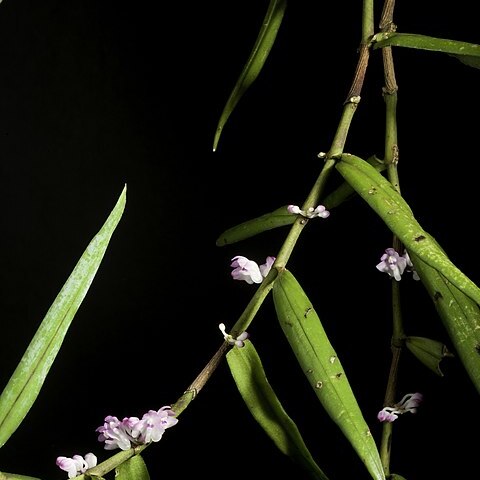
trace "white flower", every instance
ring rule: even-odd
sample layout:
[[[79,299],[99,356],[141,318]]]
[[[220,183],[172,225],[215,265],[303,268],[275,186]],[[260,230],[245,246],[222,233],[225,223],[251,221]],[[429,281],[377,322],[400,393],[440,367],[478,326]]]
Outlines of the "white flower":
[[[288,212],[292,214],[302,214],[302,211],[299,206],[295,205],[289,205],[287,208]]]
[[[266,258],[266,260],[265,264],[260,265],[260,267],[259,268],[261,273],[264,278],[267,276],[271,269],[277,257],[269,256]]]
[[[97,464],[97,457],[92,453],[88,453],[83,457],[79,455],[75,455],[71,458],[63,456],[57,457],[56,461],[56,465],[61,469],[68,473],[68,478],[73,478],[77,476],[86,472],[90,468],[94,468]]]
[[[116,416],[107,416],[105,419],[104,425],[97,428],[96,431],[100,433],[97,440],[105,442],[105,449],[110,450],[117,448],[124,450],[128,450],[131,446],[131,439],[132,441],[131,431],[133,427],[139,420],[137,417],[127,417],[120,421]]]
[[[287,208],[288,212],[292,214],[297,214],[301,215],[306,218],[312,219],[317,217],[326,218],[331,214],[323,205],[319,205],[315,208],[311,207],[306,211],[302,210],[296,205],[289,205]]]
[[[268,274],[275,260],[275,257],[270,256],[266,258],[266,263],[260,266],[255,262],[243,256],[236,256],[232,258],[232,262],[230,266],[234,269],[231,273],[233,279],[246,281],[248,284],[261,283]]]
[[[153,442],[158,442],[162,437],[166,429],[176,424],[178,421],[170,407],[162,407],[157,411],[151,410],[143,415],[142,420],[138,421],[132,430],[132,435],[136,442],[143,444],[147,444]]]
[[[406,249],[401,257],[396,250],[392,248],[387,248],[381,258],[381,262],[375,266],[379,271],[387,273],[390,277],[394,277],[397,282],[401,280],[404,271],[412,272],[413,278],[415,280],[420,280]]]
[[[379,271],[387,273],[390,277],[394,277],[396,281],[401,281],[401,276],[407,266],[407,261],[404,257],[400,256],[396,250],[392,248],[387,248],[381,258],[381,262],[375,266]]]
[[[248,339],[249,334],[245,331],[235,338],[230,334],[227,334],[225,324],[221,323],[220,322],[219,327],[219,328],[223,334],[225,340],[231,345],[235,345],[240,348],[244,346],[244,340]]]
[[[105,449],[110,450],[117,448],[123,450],[127,450],[133,446],[154,442],[158,442],[162,437],[165,430],[179,422],[174,413],[169,406],[164,406],[157,411],[151,410],[143,415],[141,420],[137,417],[125,417],[121,422],[117,417],[111,416],[106,416],[104,424],[95,430],[100,433],[98,440],[105,443]]]
[[[423,400],[423,394],[416,392],[418,393],[413,393],[407,394],[397,403],[390,407],[384,407],[377,415],[378,420],[382,422],[386,421],[391,422],[395,421],[398,417],[398,415],[408,412],[412,413],[416,413],[418,407]]]

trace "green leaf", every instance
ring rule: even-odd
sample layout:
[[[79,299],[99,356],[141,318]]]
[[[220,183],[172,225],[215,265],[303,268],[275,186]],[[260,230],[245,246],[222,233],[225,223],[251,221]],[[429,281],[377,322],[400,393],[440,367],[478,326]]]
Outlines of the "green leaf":
[[[230,228],[226,230],[217,238],[216,243],[217,246],[229,245],[254,236],[272,229],[293,224],[298,216],[287,212],[288,204],[271,212],[249,220]],[[326,197],[322,203],[329,211],[357,194],[355,190],[346,182],[344,182]],[[377,171],[382,172],[386,167],[383,162],[373,156],[367,160]]]
[[[115,480],[150,480],[150,476],[146,465],[141,455],[137,454],[125,462],[121,463],[115,470]]]
[[[252,415],[272,440],[280,451],[302,466],[315,479],[328,480],[328,478],[316,463],[305,444],[297,427],[293,420],[288,416],[267,379],[259,356],[252,343],[248,339],[242,348],[233,347],[227,354],[227,362],[240,393]]]
[[[225,231],[220,235],[216,241],[216,246],[222,246],[232,244],[253,236],[268,230],[287,225],[293,224],[296,219],[296,215],[293,215],[287,211],[287,206],[282,206],[274,211],[244,222]]]
[[[476,302],[480,304],[480,288],[453,264],[432,236],[423,229],[416,219],[411,209],[404,199],[382,175],[368,163],[360,158],[353,155],[342,155],[341,161],[336,164],[336,168],[344,178],[382,219],[388,227],[402,242],[409,252],[414,253],[426,263],[440,272],[453,284]]]
[[[468,66],[475,68],[480,69],[480,57],[470,56],[466,55],[460,56],[462,55],[452,55],[456,58],[461,62]]]
[[[476,388],[480,394],[480,308],[477,304],[456,287],[435,269],[429,266],[413,253],[408,252],[413,264],[435,307],[463,365]]]
[[[405,477],[402,476],[397,474],[391,474],[388,478],[388,480],[406,480]]]
[[[454,56],[465,64],[476,68],[480,68],[480,45],[466,42],[458,41],[415,34],[403,33],[380,33],[375,38],[374,49],[390,46],[397,46],[446,53]]]
[[[335,189],[335,190],[325,197],[322,203],[326,208],[327,210],[331,210],[334,208],[356,196],[356,192],[355,191],[348,182],[344,181],[340,186]],[[371,165],[379,172],[383,172],[386,168],[386,166],[383,161],[379,159],[375,155],[368,158],[366,161]]]
[[[40,480],[39,478],[35,477],[28,476],[3,472],[0,472],[0,480]]]
[[[428,338],[416,336],[408,336],[405,340],[407,349],[423,364],[439,376],[443,376],[443,373],[440,368],[441,361],[446,357],[453,357],[452,353],[448,351],[447,347],[441,342]]]
[[[269,5],[260,30],[253,48],[245,65],[229,97],[220,117],[214,137],[213,150],[217,149],[218,144],[221,134],[226,123],[241,97],[256,79],[261,71],[274,43],[285,12],[287,0],[270,0]]]
[[[26,416],[38,395],[53,362],[60,348],[68,329],[92,282],[98,269],[113,233],[123,213],[126,201],[126,186],[125,186],[114,208],[101,229],[91,241],[48,311],[0,397],[0,447],[4,445]]]
[[[278,276],[273,287],[273,294],[274,304],[281,327],[304,373],[323,407],[330,417],[337,425],[350,443],[373,478],[377,480],[385,478],[377,447],[357,402],[339,358],[328,338],[320,320],[310,301],[300,285],[289,270],[283,270]]]

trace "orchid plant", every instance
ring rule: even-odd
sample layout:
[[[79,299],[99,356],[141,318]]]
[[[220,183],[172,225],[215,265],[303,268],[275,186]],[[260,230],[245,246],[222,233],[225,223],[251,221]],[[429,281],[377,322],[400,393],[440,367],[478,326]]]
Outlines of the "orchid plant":
[[[480,45],[398,31],[393,19],[395,0],[385,0],[379,30],[375,29],[373,0],[363,0],[362,33],[353,81],[342,106],[339,124],[328,150],[318,154],[318,175],[302,205],[284,205],[226,230],[218,236],[217,247],[236,248],[229,267],[232,281],[246,282],[252,290],[251,299],[229,331],[224,323],[217,324],[221,334],[218,350],[188,387],[173,401],[159,408],[154,406],[140,417],[119,418],[108,411],[96,430],[98,446],[112,454],[100,462],[97,447],[93,444],[90,452],[68,456],[58,451],[59,478],[92,479],[143,480],[151,478],[141,452],[168,436],[167,431],[178,424],[181,414],[189,407],[225,357],[238,391],[259,426],[282,453],[290,457],[306,475],[318,480],[336,479],[335,471],[327,472],[311,451],[294,421],[288,414],[269,381],[260,356],[248,331],[266,298],[271,295],[281,330],[317,400],[320,414],[328,416],[351,447],[350,458],[362,464],[366,478],[400,480],[401,465],[391,464],[392,431],[404,413],[417,414],[423,407],[424,392],[397,392],[400,353],[406,350],[436,375],[442,375],[439,365],[444,358],[457,355],[474,389],[480,392],[480,288],[455,265],[435,239],[418,221],[411,206],[401,193],[398,166],[400,160],[397,133],[397,86],[395,74],[394,51],[397,47],[444,53],[475,69],[480,68]],[[390,245],[378,245],[379,256],[371,267],[391,283],[392,316],[391,321],[391,362],[384,398],[379,398],[376,420],[382,423],[381,438],[373,438],[370,424],[356,396],[356,385],[350,381],[350,372],[345,369],[316,307],[301,284],[301,274],[289,270],[289,260],[300,236],[309,234],[309,222],[318,222],[326,229],[338,206],[349,202],[354,197],[361,198],[391,234]],[[22,423],[37,398],[76,313],[88,291],[125,209],[127,187],[125,186],[106,221],[87,247],[51,306],[0,396],[0,448],[6,443]],[[355,112],[361,107],[362,92],[370,55],[382,55],[384,68],[385,142],[383,155],[365,159],[344,150],[349,131],[354,125]],[[286,14],[287,0],[270,0],[256,42],[219,119],[212,148],[217,150],[224,127],[239,101],[263,69]],[[406,334],[401,312],[402,286],[407,276],[423,285],[456,352],[452,353],[437,339]],[[274,229],[286,233],[280,250],[264,252],[265,259],[251,259],[241,253],[241,241]],[[0,472],[0,479],[36,479],[17,473]],[[336,176],[344,182],[327,195],[330,177]]]

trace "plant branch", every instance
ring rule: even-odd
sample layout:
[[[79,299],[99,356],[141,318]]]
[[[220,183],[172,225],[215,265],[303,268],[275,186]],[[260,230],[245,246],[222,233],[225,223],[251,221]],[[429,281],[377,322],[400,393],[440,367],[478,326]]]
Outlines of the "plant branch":
[[[397,192],[401,195],[398,171],[399,152],[397,131],[397,95],[398,87],[396,80],[392,51],[391,47],[384,47],[382,51],[385,84],[383,88],[383,94],[386,106],[385,143],[384,162],[387,167],[387,177]],[[392,332],[391,345],[392,357],[384,401],[385,406],[391,405],[395,403],[400,356],[404,346],[404,336],[400,297],[400,285],[398,281],[392,279]],[[393,429],[393,423],[385,422],[383,426],[380,448],[380,455],[385,475],[390,476],[390,465]],[[393,21],[393,15],[395,0],[386,0],[384,4],[380,24],[381,32],[393,32],[397,29]],[[393,248],[401,254],[403,246],[400,240],[394,235],[393,240]]]
[[[352,86],[345,102],[337,130],[328,153],[322,153],[317,156],[324,159],[324,164],[303,206],[304,210],[316,206],[322,195],[328,178],[335,165],[337,159],[343,152],[349,129],[360,100],[360,96],[368,64],[370,41],[373,35],[373,0],[365,0],[362,28],[362,41],[359,51],[359,56]],[[293,224],[277,256],[274,264],[268,275],[259,286],[233,327],[231,333],[235,336],[246,330],[254,318],[274,284],[279,272],[284,269],[303,230],[310,219],[299,216]],[[210,378],[231,346],[225,340],[216,352],[186,390],[171,407],[177,417],[187,408]],[[102,476],[112,470],[125,461],[144,450],[149,445],[142,445],[116,454],[77,478],[84,479],[88,475]]]

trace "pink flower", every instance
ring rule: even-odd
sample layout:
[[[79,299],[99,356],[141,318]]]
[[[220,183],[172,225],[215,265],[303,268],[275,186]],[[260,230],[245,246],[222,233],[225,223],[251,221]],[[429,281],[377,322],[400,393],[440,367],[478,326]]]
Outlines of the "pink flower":
[[[411,272],[414,280],[420,280],[420,278],[414,267],[409,255],[406,249],[401,257],[396,250],[392,248],[387,248],[381,258],[381,262],[375,266],[379,271],[387,273],[390,277],[394,277],[396,281],[400,281],[404,271]]]
[[[98,441],[105,441],[105,449],[110,450],[118,448],[122,450],[128,450],[131,446],[132,437],[131,435],[131,431],[134,426],[139,420],[137,417],[125,417],[121,422],[116,416],[107,416],[103,425],[97,428],[95,432],[99,432]]]
[[[151,410],[143,415],[142,420],[138,421],[132,430],[132,435],[136,442],[142,444],[147,444],[153,442],[158,442],[162,437],[166,429],[176,424],[178,421],[170,407],[162,407],[157,411]]]
[[[323,205],[319,205],[315,208],[311,207],[306,211],[302,210],[296,205],[289,205],[287,208],[288,212],[292,214],[297,214],[301,215],[306,218],[312,219],[317,217],[326,218],[331,214]]]
[[[387,273],[390,277],[394,277],[396,281],[401,281],[401,276],[407,266],[407,260],[403,257],[398,254],[395,249],[391,248],[387,248],[381,258],[381,262],[375,266],[379,271]]]
[[[79,455],[75,455],[71,458],[63,456],[59,456],[56,460],[56,465],[61,469],[68,473],[68,478],[73,478],[77,476],[86,472],[90,468],[94,468],[97,464],[97,457],[92,453],[88,453],[83,457]]]
[[[398,418],[398,415],[408,412],[412,413],[416,413],[418,407],[423,400],[423,394],[416,392],[418,393],[413,393],[407,394],[397,403],[390,407],[388,406],[383,408],[377,415],[377,419],[382,422],[386,421],[388,422],[392,422]]]
[[[261,283],[268,274],[272,266],[275,261],[275,257],[270,256],[266,258],[266,263],[260,266],[255,262],[243,256],[236,256],[232,258],[232,262],[230,266],[234,269],[231,273],[233,279],[246,281],[248,284]]]
[[[141,420],[137,417],[125,417],[121,422],[117,417],[111,416],[106,416],[104,424],[95,430],[100,433],[98,440],[105,443],[105,449],[110,450],[117,448],[123,450],[127,450],[133,446],[154,442],[158,442],[162,437],[166,429],[176,424],[178,420],[169,406],[164,406],[157,411],[151,410],[143,415]]]
[[[260,265],[259,269],[264,279],[267,276],[271,269],[276,259],[276,257],[271,256],[267,256],[265,264]]]

